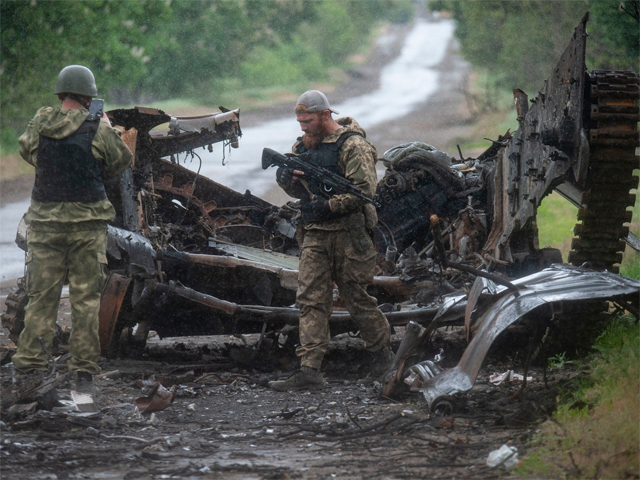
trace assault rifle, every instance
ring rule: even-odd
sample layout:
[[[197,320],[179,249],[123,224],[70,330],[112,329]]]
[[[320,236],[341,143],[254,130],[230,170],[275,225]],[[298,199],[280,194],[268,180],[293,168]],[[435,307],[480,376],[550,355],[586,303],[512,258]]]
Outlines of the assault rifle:
[[[307,154],[293,155],[284,155],[270,148],[264,148],[262,155],[262,168],[265,170],[274,165],[281,167],[302,171],[306,178],[317,181],[323,192],[328,196],[335,194],[352,194],[372,204],[377,208],[380,208],[380,204],[375,200],[366,196],[355,186],[347,179],[323,167],[313,164],[309,159]]]

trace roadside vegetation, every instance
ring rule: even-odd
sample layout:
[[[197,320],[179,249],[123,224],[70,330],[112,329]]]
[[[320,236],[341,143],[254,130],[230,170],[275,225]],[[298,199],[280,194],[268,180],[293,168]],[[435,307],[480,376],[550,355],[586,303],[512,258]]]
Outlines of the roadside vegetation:
[[[588,26],[587,67],[591,70],[637,70],[640,51],[638,21],[638,1],[590,0],[563,1],[454,0],[435,0],[429,3],[430,10],[447,10],[457,22],[455,34],[460,43],[462,55],[480,71],[488,74],[486,81],[487,99],[495,98],[497,89],[511,92],[513,88],[520,88],[534,97],[565,48],[569,37],[586,11],[590,13]]]
[[[579,384],[561,394],[561,403],[554,415],[554,421],[545,422],[535,437],[527,454],[515,473],[526,478],[637,478],[639,471],[640,379],[640,326],[634,319],[627,316],[619,316],[614,319],[593,346],[595,353],[589,358],[584,360],[583,368],[586,374]]]

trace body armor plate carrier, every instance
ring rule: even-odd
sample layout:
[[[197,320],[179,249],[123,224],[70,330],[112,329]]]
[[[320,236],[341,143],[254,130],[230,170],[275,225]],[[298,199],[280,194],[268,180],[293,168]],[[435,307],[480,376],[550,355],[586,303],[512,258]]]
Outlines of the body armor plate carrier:
[[[345,177],[339,166],[339,157],[342,146],[347,139],[352,136],[362,134],[355,132],[344,132],[335,143],[320,143],[317,148],[311,149],[304,146],[301,138],[298,138],[298,143],[295,150],[295,154],[306,154],[313,163],[339,175]],[[301,200],[301,208],[302,220],[306,223],[316,222],[323,220],[316,217],[311,208],[311,202],[307,197]],[[314,195],[318,195],[327,198],[333,196],[333,192],[320,182],[311,180],[308,181],[309,189]]]
[[[92,121],[87,119],[75,133],[62,139],[53,139],[40,134],[39,139],[35,182],[32,194],[32,199],[42,202],[84,202],[91,203],[106,199],[106,194],[102,177],[102,164],[92,154],[91,145],[99,126],[100,119]]]

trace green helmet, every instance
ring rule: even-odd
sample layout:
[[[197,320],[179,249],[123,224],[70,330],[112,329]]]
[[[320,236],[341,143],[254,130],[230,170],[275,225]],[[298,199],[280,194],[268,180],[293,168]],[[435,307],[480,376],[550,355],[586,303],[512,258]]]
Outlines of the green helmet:
[[[62,69],[58,76],[54,91],[54,94],[67,93],[72,93],[84,96],[97,97],[97,89],[94,76],[88,68],[80,65],[69,65]]]

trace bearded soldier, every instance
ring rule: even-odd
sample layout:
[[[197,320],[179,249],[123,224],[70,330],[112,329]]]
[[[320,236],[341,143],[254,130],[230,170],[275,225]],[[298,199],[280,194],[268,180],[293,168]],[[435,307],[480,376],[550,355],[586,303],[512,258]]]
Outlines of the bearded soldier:
[[[47,352],[52,348],[61,291],[66,278],[69,283],[69,295],[72,311],[72,329],[69,342],[69,371],[76,372],[76,389],[91,391],[93,375],[99,373],[98,361],[100,352],[98,329],[98,314],[101,294],[107,275],[106,245],[107,237],[107,223],[115,219],[115,210],[107,198],[103,182],[104,177],[119,175],[130,166],[132,155],[120,136],[120,131],[112,127],[106,115],[90,115],[89,108],[97,92],[94,76],[88,68],[78,65],[64,67],[59,74],[54,91],[61,103],[58,107],[42,107],[36,114],[19,140],[21,157],[35,167],[35,182],[26,219],[30,227],[27,239],[26,278],[28,301],[25,312],[25,326],[19,338],[17,352],[13,358],[14,367],[27,377],[45,372],[48,366]]]
[[[296,301],[301,311],[300,322],[300,345],[295,349],[302,365],[289,379],[270,383],[271,388],[281,391],[315,388],[321,388],[325,382],[319,370],[330,339],[328,318],[331,313],[334,281],[338,287],[340,296],[359,329],[367,350],[371,353],[369,374],[380,375],[389,367],[393,357],[390,347],[390,328],[387,320],[378,307],[376,299],[367,293],[366,286],[373,281],[376,254],[366,220],[369,219],[369,230],[375,225],[375,209],[364,200],[351,194],[328,195],[319,183],[305,180],[303,172],[280,167],[277,172],[277,183],[291,196],[300,199],[304,239],[301,244],[298,286]],[[334,120],[331,114],[339,114],[330,107],[326,95],[316,90],[310,90],[301,95],[295,108],[296,118],[305,134],[294,144],[293,153],[308,153],[312,162],[346,178],[370,198],[375,193],[377,178],[375,167],[377,156],[374,146],[365,139],[365,132],[353,118],[345,117]]]

